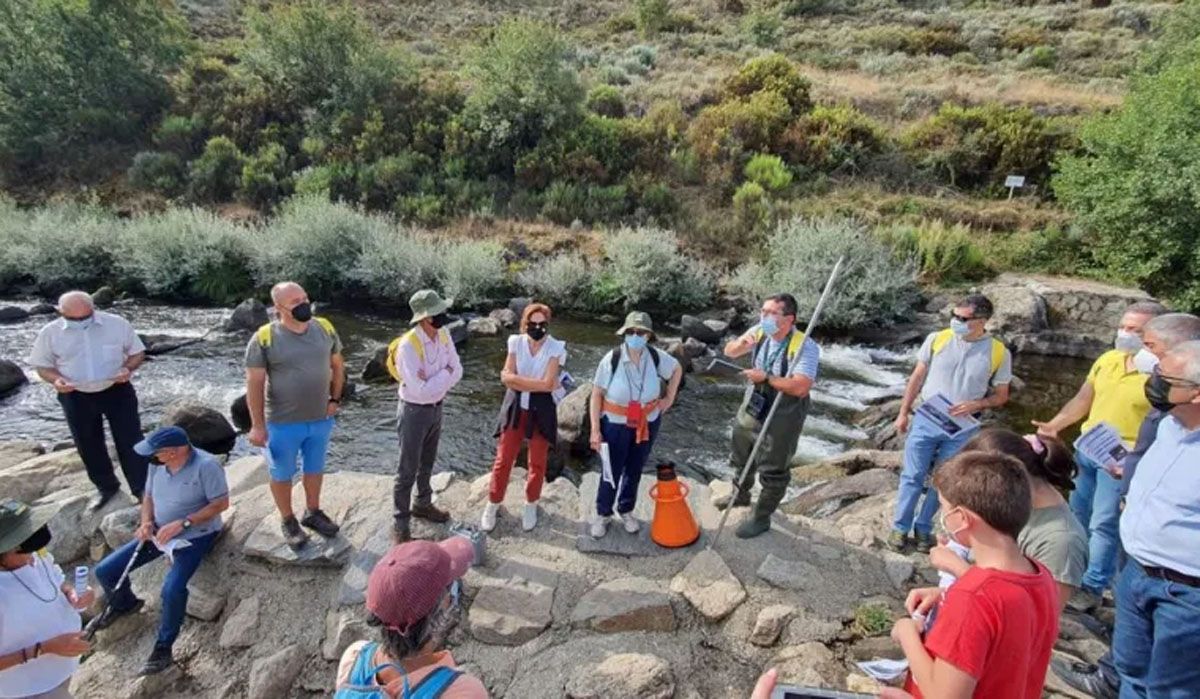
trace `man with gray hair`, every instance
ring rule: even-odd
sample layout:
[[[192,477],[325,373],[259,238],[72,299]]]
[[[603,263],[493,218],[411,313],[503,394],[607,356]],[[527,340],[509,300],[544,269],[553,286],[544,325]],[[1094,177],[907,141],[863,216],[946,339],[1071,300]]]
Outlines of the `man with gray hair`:
[[[1040,435],[1057,438],[1061,431],[1082,420],[1081,432],[1085,432],[1105,422],[1118,432],[1127,449],[1133,449],[1141,425],[1150,408],[1144,393],[1147,375],[1138,370],[1133,359],[1142,348],[1144,327],[1151,319],[1166,313],[1167,309],[1159,303],[1147,301],[1133,304],[1126,309],[1119,323],[1113,349],[1103,354],[1095,361],[1078,393],[1052,418],[1044,422],[1033,421]],[[1094,463],[1077,453],[1076,460],[1079,467],[1070,501],[1071,510],[1089,533],[1089,562],[1081,586],[1068,603],[1074,611],[1085,612],[1098,607],[1115,571],[1119,546],[1118,527],[1121,486],[1119,474],[1110,471],[1110,465]]]
[[[147,460],[134,451],[134,447],[142,438],[137,395],[130,379],[144,359],[145,347],[129,322],[117,315],[96,309],[90,295],[82,291],[70,291],[60,297],[57,310],[61,317],[45,325],[38,333],[28,359],[40,377],[55,389],[78,453],[98,494],[89,504],[94,511],[100,509],[119,492],[120,488],[105,441],[104,420],[108,423],[127,485],[135,498],[141,499],[146,479]]]
[[[1143,329],[1143,348],[1132,358],[1139,372],[1150,375],[1155,372],[1160,361],[1165,354],[1183,343],[1200,340],[1200,317],[1182,313],[1168,313],[1151,319]],[[1079,691],[1099,699],[1117,699],[1120,687],[1120,678],[1110,650],[1093,666],[1069,663],[1056,658],[1052,659],[1052,669],[1066,684]],[[1126,459],[1120,472],[1121,496],[1127,497],[1137,466],[1154,442],[1164,413],[1152,407],[1141,425],[1135,447]]]
[[[1155,441],[1139,463],[1137,478],[1132,480],[1120,527],[1121,539],[1129,558],[1116,586],[1117,616],[1113,640],[1113,654],[1121,679],[1121,697],[1200,697],[1200,664],[1195,662],[1195,642],[1200,633],[1200,467],[1200,352],[1200,341],[1189,341],[1166,353],[1145,388],[1145,396],[1154,408],[1166,414],[1159,426]]]

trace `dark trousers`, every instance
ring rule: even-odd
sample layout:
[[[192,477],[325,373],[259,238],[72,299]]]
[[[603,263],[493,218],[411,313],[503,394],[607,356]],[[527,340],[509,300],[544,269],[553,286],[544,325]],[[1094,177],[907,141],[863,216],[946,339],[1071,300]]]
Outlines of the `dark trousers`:
[[[107,419],[125,479],[134,497],[140,497],[144,489],[147,473],[147,460],[134,452],[133,448],[143,437],[139,415],[137,394],[130,383],[118,383],[103,391],[95,393],[74,392],[58,394],[58,399],[61,404],[77,450],[85,466],[88,477],[101,493],[115,492],[120,487],[106,444],[103,422]]]
[[[417,488],[416,505],[432,505],[432,489],[430,481],[437,454],[442,420],[442,404],[424,405],[403,402],[401,406],[398,420],[399,454],[397,474],[394,487],[394,519],[406,523],[410,517],[413,486]]]
[[[189,594],[187,585],[205,555],[212,547],[220,533],[219,531],[190,540],[190,546],[177,549],[174,553],[174,562],[169,568],[161,588],[162,614],[156,643],[158,647],[170,648],[179,634],[184,618]],[[137,549],[138,541],[134,539],[110,554],[97,565],[95,573],[114,609],[122,612],[133,607],[137,599],[127,578],[119,589],[115,587],[122,572]],[[131,570],[135,570],[159,558],[163,555],[151,541],[143,545]]]
[[[606,416],[600,419],[602,439],[608,444],[613,484],[608,483],[602,472],[597,494],[597,514],[603,517],[612,516],[615,498],[617,514],[627,514],[635,509],[640,478],[647,462],[661,423],[661,417],[649,423],[649,440],[640,443],[636,443],[636,430],[626,425],[610,423]]]

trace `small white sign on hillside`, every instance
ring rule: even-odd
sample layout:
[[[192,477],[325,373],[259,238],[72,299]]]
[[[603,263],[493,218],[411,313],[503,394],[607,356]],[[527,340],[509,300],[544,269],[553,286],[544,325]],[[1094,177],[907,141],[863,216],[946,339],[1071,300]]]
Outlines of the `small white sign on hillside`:
[[[1009,191],[1008,199],[1012,199],[1015,189],[1024,187],[1026,179],[1025,176],[1019,175],[1007,175],[1004,185]]]

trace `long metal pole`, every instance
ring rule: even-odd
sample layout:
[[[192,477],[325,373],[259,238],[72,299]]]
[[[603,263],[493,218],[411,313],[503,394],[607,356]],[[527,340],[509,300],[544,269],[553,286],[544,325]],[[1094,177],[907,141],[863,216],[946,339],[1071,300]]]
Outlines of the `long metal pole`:
[[[761,445],[765,435],[780,402],[777,397],[762,424],[749,456],[738,477],[733,484],[734,493],[729,504],[724,510],[718,526],[707,548],[713,551],[719,539],[740,489],[740,485],[746,477]],[[843,256],[836,262],[815,308],[809,319],[805,332],[806,340],[811,337],[811,333],[816,326],[824,306],[831,292],[844,260]]]
[[[128,577],[135,562],[146,543],[146,540],[141,540],[136,546],[132,555],[128,561],[121,574],[115,587],[113,588],[114,592],[122,587]],[[88,640],[92,639],[96,633],[95,624],[101,618],[111,605],[111,598],[106,598],[104,606],[100,614],[93,618],[83,630],[84,638]]]

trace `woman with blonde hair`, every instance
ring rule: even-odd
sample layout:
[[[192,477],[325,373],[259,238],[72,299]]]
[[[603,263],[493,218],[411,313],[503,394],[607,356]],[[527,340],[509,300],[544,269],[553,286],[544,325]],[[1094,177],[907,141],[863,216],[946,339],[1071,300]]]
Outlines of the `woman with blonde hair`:
[[[491,532],[495,527],[500,504],[504,499],[512,467],[524,442],[528,441],[528,469],[525,488],[526,502],[522,517],[522,529],[530,532],[537,524],[537,507],[545,477],[549,450],[556,442],[557,428],[557,404],[564,395],[560,380],[560,370],[566,359],[566,344],[548,333],[552,310],[542,303],[531,303],[522,314],[519,334],[510,336],[507,343],[508,353],[500,378],[507,391],[501,408],[497,430],[498,446],[492,470],[489,498],[481,520],[481,529]]]

